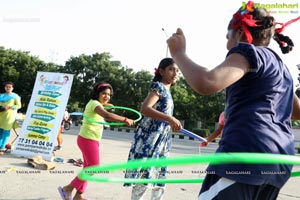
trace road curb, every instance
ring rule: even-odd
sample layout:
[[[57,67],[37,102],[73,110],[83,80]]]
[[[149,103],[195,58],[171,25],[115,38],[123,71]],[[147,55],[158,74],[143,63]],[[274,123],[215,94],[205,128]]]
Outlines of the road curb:
[[[135,128],[121,127],[104,127],[104,130],[108,130],[121,132],[134,133]],[[194,140],[194,138],[187,136],[181,133],[175,132],[173,133],[172,134],[172,138],[182,139],[193,140]]]

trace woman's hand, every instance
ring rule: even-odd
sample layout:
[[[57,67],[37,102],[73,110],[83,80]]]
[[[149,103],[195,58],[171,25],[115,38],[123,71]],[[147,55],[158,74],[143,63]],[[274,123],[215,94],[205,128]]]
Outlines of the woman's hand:
[[[171,127],[172,131],[178,131],[182,129],[183,128],[180,121],[174,117],[171,117],[169,121],[169,123]]]
[[[135,124],[134,120],[130,119],[129,119],[125,117],[124,122],[125,122],[127,126],[133,126]]]
[[[208,142],[201,142],[200,145],[202,147],[209,145],[208,144]]]
[[[179,27],[176,32],[167,40],[167,42],[170,52],[173,58],[176,54],[185,54],[186,52],[186,40],[182,30]]]
[[[14,108],[12,107],[14,106],[2,106],[2,108],[6,111]]]

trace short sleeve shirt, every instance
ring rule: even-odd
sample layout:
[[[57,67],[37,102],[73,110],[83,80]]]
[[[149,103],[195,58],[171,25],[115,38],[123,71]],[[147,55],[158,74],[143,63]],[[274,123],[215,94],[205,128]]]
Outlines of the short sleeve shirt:
[[[97,106],[102,106],[100,102],[96,100],[90,100],[87,105],[86,104],[85,110],[83,115],[85,116],[83,119],[83,123],[80,129],[80,133],[79,135],[87,139],[95,140],[99,141],[101,139],[103,130],[103,125],[96,123],[94,123],[98,121],[102,121],[104,120],[103,117],[98,114],[94,111]],[[91,120],[95,121],[95,122],[91,122],[93,121]]]
[[[245,43],[240,43],[231,49],[228,54],[236,53],[240,54],[246,58],[251,66],[248,72],[239,80],[226,88],[226,122],[217,152],[249,152],[279,154],[294,155],[294,139],[291,130],[291,118],[293,99],[293,79],[288,69],[276,53],[266,47],[259,47]],[[292,165],[287,165],[271,164],[267,165],[259,164],[255,165],[251,164],[225,164],[223,165],[210,165],[209,169],[218,175],[238,182],[255,185],[269,184],[279,188],[283,186],[290,176]]]
[[[150,86],[150,91],[154,91],[158,94],[159,98],[159,99],[155,105],[154,106],[155,109],[159,111],[169,115],[173,115],[173,111],[174,107],[173,100],[170,91],[160,82],[152,82]]]

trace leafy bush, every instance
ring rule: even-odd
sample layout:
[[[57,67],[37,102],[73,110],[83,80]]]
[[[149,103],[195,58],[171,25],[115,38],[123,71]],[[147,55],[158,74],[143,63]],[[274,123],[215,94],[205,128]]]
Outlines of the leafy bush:
[[[292,120],[292,127],[300,127],[300,120]]]

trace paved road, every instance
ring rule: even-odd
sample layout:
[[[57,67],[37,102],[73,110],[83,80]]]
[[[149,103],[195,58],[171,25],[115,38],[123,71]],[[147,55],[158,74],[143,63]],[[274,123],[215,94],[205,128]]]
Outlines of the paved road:
[[[1,183],[0,192],[0,200],[59,200],[60,198],[56,188],[60,185],[64,185],[70,182],[75,175],[82,169],[69,163],[56,163],[56,168],[51,171],[41,171],[30,167],[27,163],[27,158],[20,158],[10,154],[7,154],[0,157],[0,179]],[[101,164],[108,164],[126,162],[131,140],[134,135],[131,133],[105,130],[103,138],[101,142]],[[130,188],[124,188],[120,183],[106,183],[90,182],[85,196],[92,200],[96,199],[109,200],[123,200],[130,199]],[[199,142],[186,139],[180,139],[175,137],[173,140],[173,148],[171,152],[171,157],[183,156],[199,154],[213,153],[217,147],[217,143],[212,143],[207,147],[201,148],[200,153],[198,146]],[[202,184],[168,184],[165,200],[192,200],[196,198]],[[81,158],[81,154],[76,144],[76,138],[78,131],[78,127],[73,126],[70,130],[63,133],[63,137],[64,141],[62,150],[56,152],[56,157],[64,158],[64,160]],[[192,165],[173,166],[169,168],[169,178],[195,178],[204,176],[204,174],[198,174],[206,169],[206,165],[194,164]],[[278,199],[283,200],[291,200],[300,199],[299,189],[300,178],[296,177],[291,179],[282,190]],[[110,177],[123,177],[123,171],[106,174]],[[145,199],[149,199],[150,193],[149,191]],[[11,139],[15,138],[13,133]],[[299,165],[295,168],[299,170]]]

